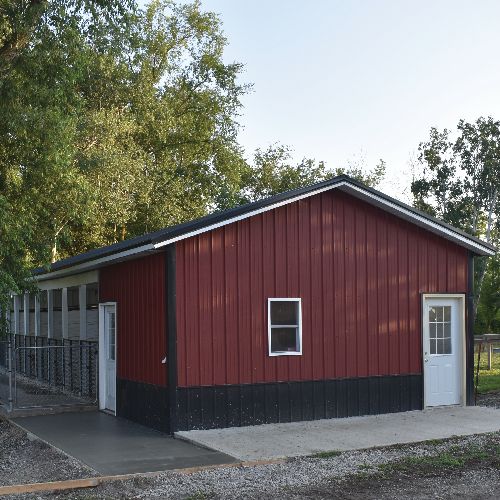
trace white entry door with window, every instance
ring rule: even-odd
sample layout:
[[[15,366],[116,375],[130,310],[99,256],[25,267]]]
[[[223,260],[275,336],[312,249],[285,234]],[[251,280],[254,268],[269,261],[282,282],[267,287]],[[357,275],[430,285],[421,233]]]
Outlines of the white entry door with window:
[[[116,322],[116,304],[100,304],[100,313],[99,356],[100,360],[99,365],[99,403],[100,409],[107,410],[116,414],[116,341],[117,337]]]
[[[464,343],[465,339],[464,324],[464,312],[465,300],[463,295],[424,295],[423,302],[423,363],[424,385],[424,407],[462,404],[464,395]]]

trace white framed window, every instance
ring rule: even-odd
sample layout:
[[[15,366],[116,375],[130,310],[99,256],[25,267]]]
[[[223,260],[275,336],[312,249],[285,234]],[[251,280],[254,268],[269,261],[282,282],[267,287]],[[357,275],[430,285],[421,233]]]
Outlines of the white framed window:
[[[268,298],[268,340],[269,356],[298,355],[302,355],[302,335],[301,312],[301,298]]]

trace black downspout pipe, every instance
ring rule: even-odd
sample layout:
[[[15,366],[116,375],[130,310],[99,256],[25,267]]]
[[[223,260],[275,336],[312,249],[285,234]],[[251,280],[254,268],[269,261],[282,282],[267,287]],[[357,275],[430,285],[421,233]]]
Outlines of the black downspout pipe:
[[[466,354],[466,403],[471,406],[475,404],[474,391],[474,325],[475,321],[474,308],[474,254],[469,251],[468,256],[467,294],[467,304],[466,327],[466,343],[467,347]]]
[[[166,252],[165,256],[166,260],[165,270],[166,274],[166,313],[167,359],[166,363],[167,375],[169,419],[169,430],[172,435],[177,429],[177,333],[176,310],[176,245],[173,243],[166,246]]]

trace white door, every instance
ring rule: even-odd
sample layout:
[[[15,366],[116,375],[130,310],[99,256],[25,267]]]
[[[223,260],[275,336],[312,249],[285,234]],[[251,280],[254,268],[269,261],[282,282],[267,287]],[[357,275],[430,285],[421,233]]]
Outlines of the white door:
[[[116,409],[116,305],[102,305],[101,314],[101,319],[100,368],[100,375],[101,379],[100,388],[100,408],[115,413]]]
[[[462,403],[463,379],[463,364],[464,334],[463,330],[464,304],[463,298],[437,297],[425,296],[423,304],[423,337],[424,393],[424,406],[458,405]]]

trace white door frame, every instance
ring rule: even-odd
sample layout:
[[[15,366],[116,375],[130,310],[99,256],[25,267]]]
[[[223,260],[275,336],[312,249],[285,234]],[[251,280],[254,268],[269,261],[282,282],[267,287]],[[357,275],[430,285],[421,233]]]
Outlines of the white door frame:
[[[117,366],[117,358],[118,332],[117,309],[117,302],[106,302],[104,303],[99,303],[99,380],[99,409],[110,411],[106,406],[106,354],[105,333],[104,329],[105,323],[105,319],[104,315],[105,307],[114,306],[115,308],[115,362]],[[116,416],[116,404],[115,409],[112,413]],[[116,375],[115,377],[115,395],[116,393]]]
[[[460,404],[464,406],[466,402],[466,320],[465,316],[466,300],[465,294],[457,293],[424,293],[422,296],[421,308],[422,316],[421,335],[422,343],[422,368],[423,390],[423,407],[427,409],[426,402],[425,366],[425,349],[424,334],[425,322],[427,322],[425,304],[427,299],[458,299],[462,310],[458,312],[461,323],[459,326],[459,338],[461,341],[462,346],[461,353],[461,362],[459,361],[461,368],[461,379],[462,377]]]

